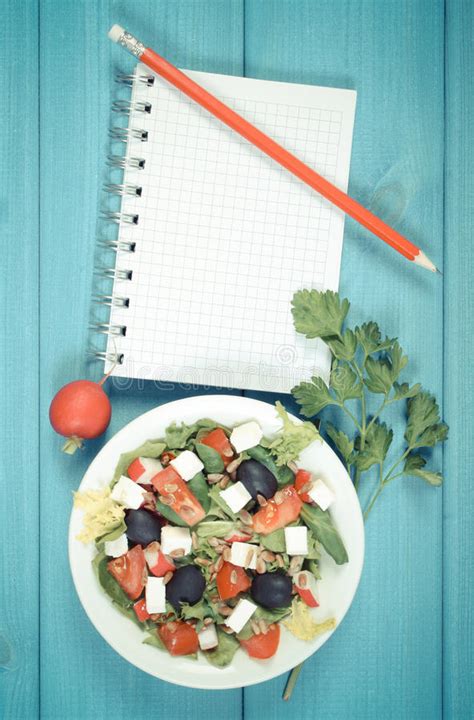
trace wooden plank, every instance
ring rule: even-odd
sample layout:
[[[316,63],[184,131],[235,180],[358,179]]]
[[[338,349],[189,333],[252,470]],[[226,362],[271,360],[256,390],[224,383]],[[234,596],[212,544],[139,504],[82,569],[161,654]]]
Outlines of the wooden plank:
[[[471,81],[474,71],[474,7],[471,2],[447,2],[446,27],[446,99],[445,254],[444,268],[445,286],[445,397],[446,419],[450,426],[450,440],[446,446],[444,458],[447,480],[444,492],[443,554],[444,586],[443,682],[444,694],[444,718],[467,719],[474,715],[474,649],[472,639],[472,608],[474,604],[474,564],[472,555],[474,503],[471,472],[474,462],[471,416],[474,399],[474,383],[472,371],[474,348],[472,325],[474,271],[471,254],[472,242],[474,183],[472,173],[474,158],[472,139],[474,133],[473,102]]]
[[[3,4],[0,31],[0,62],[5,71],[1,74],[0,89],[3,105],[0,137],[2,201],[2,244],[3,268],[0,295],[2,342],[3,351],[0,356],[1,389],[0,393],[4,422],[1,445],[3,471],[0,486],[0,699],[0,716],[21,720],[37,717],[39,704],[38,621],[39,554],[38,501],[38,365],[37,358],[38,336],[38,149],[38,15],[36,3],[20,3],[10,0]],[[22,64],[11,62],[20,47],[22,56]]]
[[[133,69],[134,61],[109,41],[105,35],[113,22],[120,22],[177,63],[190,68],[239,74],[242,70],[242,25],[241,2],[216,0],[207,3],[162,1],[132,2],[62,2],[47,0],[41,4],[41,104],[42,142],[41,151],[42,255],[41,432],[42,504],[44,521],[41,528],[42,596],[50,601],[42,603],[41,621],[42,715],[46,718],[97,720],[104,718],[149,718],[154,711],[163,717],[184,718],[241,717],[241,692],[200,693],[157,681],[120,659],[95,632],[81,608],[70,579],[66,542],[72,490],[76,488],[85,469],[104,440],[88,443],[87,450],[70,459],[59,452],[60,443],[48,427],[47,408],[53,394],[64,382],[84,376],[98,378],[101,369],[86,367],[85,359],[99,190],[103,176],[110,106],[113,90],[113,67]],[[130,383],[120,388],[111,386],[113,418],[108,437],[134,417],[156,405],[203,390],[163,386],[157,387],[152,383]]]
[[[422,246],[434,262],[442,263],[443,209],[443,6],[441,2],[317,2],[308,0],[246,0],[245,70],[248,76],[353,88],[358,92],[350,192]],[[272,718],[312,718],[319,713],[328,718],[437,718],[441,712],[441,494],[414,480],[396,482],[381,499],[368,524],[366,562],[360,590],[344,624],[326,646],[306,664],[291,703],[279,702],[284,679],[245,691],[245,716],[249,719],[262,717],[273,707]],[[411,380],[420,380],[440,397],[442,388],[442,279],[416,269],[352,222],[347,222],[340,291],[352,300],[352,322],[376,318],[387,335],[397,335],[410,357]],[[400,418],[393,417],[394,425],[400,430]],[[441,463],[440,453],[436,453],[435,462]]]

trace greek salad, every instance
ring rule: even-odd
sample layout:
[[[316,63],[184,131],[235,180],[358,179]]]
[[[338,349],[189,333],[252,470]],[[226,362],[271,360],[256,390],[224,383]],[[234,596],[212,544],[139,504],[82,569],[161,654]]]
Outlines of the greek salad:
[[[336,626],[333,617],[317,624],[308,609],[318,607],[319,558],[326,551],[338,565],[348,562],[347,552],[329,513],[335,495],[325,482],[295,463],[302,450],[320,436],[313,423],[293,423],[279,402],[276,409],[283,422],[282,430],[271,439],[265,438],[259,424],[252,419],[231,429],[209,419],[168,427],[163,438],[148,441],[134,451],[122,454],[109,487],[75,494],[75,506],[83,509],[83,528],[78,539],[85,543],[94,542],[98,551],[92,562],[100,585],[116,607],[147,632],[143,641],[175,656],[198,657],[199,652],[218,668],[227,666],[240,647],[251,657],[264,660],[273,656],[279,647],[281,623],[301,639],[308,640]]]

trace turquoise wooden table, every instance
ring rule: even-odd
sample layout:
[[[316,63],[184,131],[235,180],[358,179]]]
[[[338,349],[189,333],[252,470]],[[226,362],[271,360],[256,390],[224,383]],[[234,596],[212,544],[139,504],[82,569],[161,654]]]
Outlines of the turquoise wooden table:
[[[471,406],[474,400],[472,312],[473,140],[474,5],[469,1],[231,0],[4,0],[0,36],[3,105],[1,141],[2,317],[1,390],[3,413],[0,501],[1,580],[0,591],[0,715],[9,720],[41,717],[61,720],[140,719],[270,718],[399,719],[473,718],[474,714],[473,601],[473,515]],[[358,96],[351,174],[351,193],[416,241],[443,270],[443,277],[418,271],[350,221],[346,225],[341,288],[353,303],[354,320],[377,319],[389,335],[398,335],[411,360],[414,375],[444,401],[444,415],[451,428],[450,441],[435,459],[447,477],[441,492],[413,480],[394,483],[368,521],[366,563],[358,595],[344,623],[322,650],[306,663],[292,701],[281,702],[283,678],[243,691],[199,692],[163,683],[128,665],[105,644],[88,621],[76,596],[69,573],[66,540],[72,492],[103,440],[92,442],[72,459],[61,454],[46,417],[51,396],[65,382],[82,376],[99,378],[100,367],[87,365],[85,357],[99,189],[103,176],[114,66],[129,68],[134,63],[106,38],[110,24],[120,22],[181,67],[262,78],[356,88]],[[144,410],[203,389],[160,389],[136,383],[112,392],[113,418],[108,437]]]

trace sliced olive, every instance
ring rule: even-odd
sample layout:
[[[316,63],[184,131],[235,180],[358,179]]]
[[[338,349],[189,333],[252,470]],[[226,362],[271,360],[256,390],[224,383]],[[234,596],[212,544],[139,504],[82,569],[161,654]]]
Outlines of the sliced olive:
[[[276,493],[278,485],[275,476],[261,463],[253,459],[249,459],[242,462],[237,469],[237,480],[243,484],[253,499],[256,499],[258,494],[267,499],[271,498]]]

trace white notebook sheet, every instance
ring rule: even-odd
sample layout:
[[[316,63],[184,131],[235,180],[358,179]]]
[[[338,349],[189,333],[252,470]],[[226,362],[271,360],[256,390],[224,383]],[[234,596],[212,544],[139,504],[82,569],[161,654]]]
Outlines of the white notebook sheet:
[[[121,212],[138,216],[137,224],[120,224],[119,240],[135,243],[135,252],[118,252],[116,267],[132,271],[131,279],[114,279],[114,298],[128,298],[128,307],[112,306],[110,324],[126,327],[126,335],[108,341],[108,352],[123,354],[123,361],[113,372],[117,376],[213,386],[287,392],[303,378],[316,373],[328,379],[330,358],[326,347],[319,341],[309,341],[294,332],[291,313],[291,297],[300,288],[338,289],[344,222],[344,215],[280,166],[158,76],[151,87],[137,80],[137,75],[151,75],[147,67],[138,64],[132,90],[132,103],[151,103],[150,113],[132,109],[128,127],[148,131],[147,142],[129,139],[126,157],[145,159],[144,168],[126,168],[123,183],[142,188],[141,196],[124,195]],[[347,189],[356,95],[353,91],[184,71],[195,80],[342,189]]]

